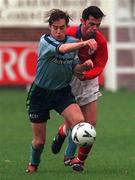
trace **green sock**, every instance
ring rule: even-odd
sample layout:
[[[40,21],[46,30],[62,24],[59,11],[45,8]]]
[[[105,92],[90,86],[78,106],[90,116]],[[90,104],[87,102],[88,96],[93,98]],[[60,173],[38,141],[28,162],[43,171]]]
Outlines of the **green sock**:
[[[37,149],[35,148],[31,145],[30,150],[30,162],[35,165],[39,165],[40,161],[40,158],[42,151],[43,153],[44,145],[42,145],[38,148]]]

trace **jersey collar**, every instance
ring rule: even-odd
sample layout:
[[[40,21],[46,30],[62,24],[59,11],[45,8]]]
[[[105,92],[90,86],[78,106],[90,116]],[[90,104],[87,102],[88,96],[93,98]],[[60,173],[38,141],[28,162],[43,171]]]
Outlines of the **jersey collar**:
[[[81,28],[81,24],[77,27],[76,38],[81,39],[82,37]],[[95,32],[89,36],[89,39],[96,39],[96,32]]]

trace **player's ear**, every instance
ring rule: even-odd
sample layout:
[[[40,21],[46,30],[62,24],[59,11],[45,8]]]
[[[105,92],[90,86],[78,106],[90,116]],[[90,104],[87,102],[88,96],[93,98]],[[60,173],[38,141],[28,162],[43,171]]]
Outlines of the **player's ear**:
[[[85,24],[83,23],[85,22],[83,18],[80,19],[81,24]]]

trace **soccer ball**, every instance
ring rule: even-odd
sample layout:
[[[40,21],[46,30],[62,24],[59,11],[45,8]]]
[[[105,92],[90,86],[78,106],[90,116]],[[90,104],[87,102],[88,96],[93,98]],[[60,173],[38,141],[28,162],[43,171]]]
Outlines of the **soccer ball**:
[[[93,126],[90,124],[85,122],[81,122],[83,123],[80,123],[74,126],[72,130],[72,139],[75,144],[82,146],[86,146],[92,144],[93,144],[94,141],[96,137],[96,131],[94,127],[95,126]]]

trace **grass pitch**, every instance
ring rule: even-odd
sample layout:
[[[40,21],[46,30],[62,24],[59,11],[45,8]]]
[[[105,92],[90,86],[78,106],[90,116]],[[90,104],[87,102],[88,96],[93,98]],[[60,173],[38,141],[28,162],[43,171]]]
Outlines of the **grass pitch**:
[[[29,174],[25,173],[26,164],[27,164],[29,156],[29,147],[32,137],[31,127],[27,115],[25,107],[25,102],[27,94],[26,90],[8,90],[2,89],[0,92],[0,180],[41,180],[45,179],[56,180],[104,180],[131,180],[135,179],[135,109],[135,92],[126,92],[126,91],[114,93],[108,92],[103,92],[103,96],[99,98],[97,130],[97,138],[90,156],[89,157],[86,162],[84,173],[79,173],[73,172],[71,168],[63,166],[63,156],[66,143],[66,141],[61,151],[58,155],[53,155],[51,152],[51,143],[59,125],[62,121],[62,119],[58,114],[53,111],[51,113],[51,120],[48,121],[47,136],[47,140],[44,152],[42,155],[42,160],[38,172],[34,174]]]

